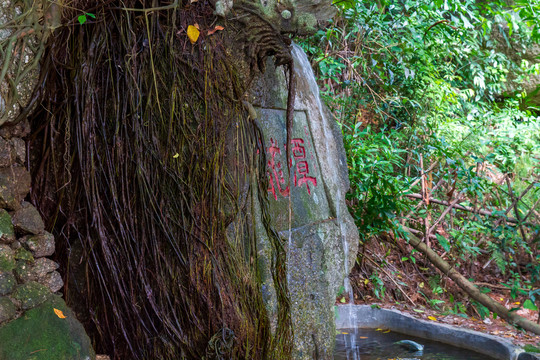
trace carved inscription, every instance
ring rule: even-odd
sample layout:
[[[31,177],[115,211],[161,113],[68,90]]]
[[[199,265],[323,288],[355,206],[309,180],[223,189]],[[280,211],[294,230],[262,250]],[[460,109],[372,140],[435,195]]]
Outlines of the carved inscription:
[[[308,161],[304,138],[293,138],[291,141],[291,157],[288,162],[288,168],[292,173],[294,187],[305,187],[309,196],[311,196],[312,188],[317,186],[317,178],[310,173],[310,165]],[[268,192],[277,200],[279,195],[285,198],[289,197],[290,191],[287,179],[287,173],[282,163],[277,156],[282,154],[282,150],[278,145],[277,141],[270,137],[270,144],[267,148],[268,167],[267,174],[269,178],[269,185]],[[287,144],[283,144],[283,154],[286,154],[286,148]]]

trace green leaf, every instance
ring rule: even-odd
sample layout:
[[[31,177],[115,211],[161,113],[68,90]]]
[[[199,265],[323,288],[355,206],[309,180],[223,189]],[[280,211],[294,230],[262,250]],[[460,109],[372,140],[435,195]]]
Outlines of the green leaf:
[[[78,18],[78,20],[81,25],[85,23],[87,20],[87,19],[86,15],[82,14],[84,15],[80,15]]]
[[[447,252],[451,251],[450,250],[450,244],[447,239],[439,234],[436,234],[436,237],[439,243],[443,249]]]
[[[93,14],[91,13],[90,13],[86,13],[84,14],[94,19],[97,17]]]
[[[527,299],[523,304],[523,306],[524,308],[529,310],[538,311],[538,307],[529,299]]]

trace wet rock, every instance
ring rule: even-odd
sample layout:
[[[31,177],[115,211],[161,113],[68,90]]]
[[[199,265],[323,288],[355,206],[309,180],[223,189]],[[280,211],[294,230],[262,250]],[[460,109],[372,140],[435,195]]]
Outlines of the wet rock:
[[[0,274],[0,296],[8,295],[12,292],[14,288],[17,283],[15,278],[12,272],[3,272],[1,273]]]
[[[12,302],[9,298],[5,297],[0,297],[0,324],[1,324],[14,318],[17,314],[15,305]],[[2,344],[3,345],[4,344],[0,342],[0,344]]]
[[[416,342],[409,340],[402,340],[395,343],[395,344],[400,346],[405,349],[409,351],[419,352],[424,350],[424,346]]]
[[[90,341],[82,325],[60,297],[52,296],[37,307],[26,312],[25,315],[0,327],[0,360],[27,360],[31,359],[48,360],[95,360],[95,354]],[[39,354],[39,357],[29,358],[30,353]],[[56,310],[61,312],[62,317],[58,316]]]
[[[14,229],[12,224],[12,220],[11,217],[7,211],[3,209],[0,209],[0,242],[8,243],[12,243],[15,239]]]
[[[40,279],[38,281],[43,285],[47,286],[53,293],[57,292],[61,290],[64,284],[61,275],[57,271],[53,271],[52,273],[47,274]]]
[[[31,204],[27,202],[23,202],[18,210],[16,210],[12,217],[12,222],[14,226],[16,231],[25,234],[38,234],[43,232],[45,227],[41,216],[36,208]]]
[[[20,208],[20,203],[29,192],[31,185],[31,180],[30,173],[23,167],[13,166],[8,168],[0,168],[0,207],[15,210]]]
[[[0,244],[0,272],[9,272],[13,270],[15,266],[15,254],[13,250],[7,245],[3,244]]]
[[[21,241],[26,248],[30,250],[35,258],[47,256],[51,256],[55,251],[55,247],[54,236],[48,232],[44,232],[43,234],[31,236],[27,236],[21,239]]]
[[[540,360],[540,354],[537,354],[524,352],[524,353],[519,354],[518,360]]]
[[[35,307],[41,304],[47,300],[51,296],[49,289],[45,286],[34,281],[31,281],[27,283],[17,286],[12,296],[18,306],[23,310],[27,310]]]

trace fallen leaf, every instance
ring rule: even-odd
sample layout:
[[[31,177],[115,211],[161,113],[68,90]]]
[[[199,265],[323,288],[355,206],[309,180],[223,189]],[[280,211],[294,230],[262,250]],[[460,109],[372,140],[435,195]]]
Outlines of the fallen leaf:
[[[66,317],[61,310],[54,308],[53,307],[54,312],[58,317],[62,319],[66,318]]]
[[[357,337],[360,339],[368,339],[368,337],[362,336]]]
[[[200,27],[198,23],[195,23],[194,25],[199,31],[200,29]]]
[[[428,316],[428,319],[433,321],[437,321],[437,318],[433,316]]]
[[[178,158],[179,156],[179,155],[177,152],[174,156],[173,154],[173,158]]]
[[[387,331],[383,331],[383,333],[388,333],[392,330],[385,330]]]
[[[342,332],[342,334],[348,334],[350,333],[345,332]]]
[[[193,25],[189,25],[187,31],[187,35],[192,44],[196,43],[198,39],[200,33],[198,29],[194,26]]]
[[[214,27],[214,29],[208,31],[208,35],[212,35],[213,34],[217,31],[224,30],[224,28],[225,27],[221,26],[218,25]]]
[[[340,300],[341,303],[346,303],[346,301],[345,297],[342,297]]]

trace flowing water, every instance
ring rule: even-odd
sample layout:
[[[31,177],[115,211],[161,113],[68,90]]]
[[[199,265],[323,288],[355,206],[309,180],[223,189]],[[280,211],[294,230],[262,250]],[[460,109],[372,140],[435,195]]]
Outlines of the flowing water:
[[[414,337],[392,332],[386,333],[369,329],[340,329],[336,338],[336,346],[334,354],[334,360],[395,360],[404,359],[411,360],[415,359],[422,360],[496,360],[490,357],[468,350],[437,342]],[[401,340],[411,340],[425,346],[423,352],[411,352],[394,343]]]

